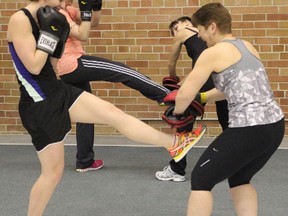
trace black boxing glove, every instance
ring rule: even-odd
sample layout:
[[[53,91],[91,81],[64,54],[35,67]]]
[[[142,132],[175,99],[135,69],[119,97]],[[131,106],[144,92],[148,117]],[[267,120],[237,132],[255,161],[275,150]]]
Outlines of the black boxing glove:
[[[66,17],[55,9],[49,6],[45,6],[38,9],[37,14],[37,18],[39,23],[40,29],[40,34],[39,38],[37,42],[37,49],[39,49],[53,55],[56,49],[59,42],[63,43],[63,48],[67,38],[67,30],[69,35],[70,28],[68,23]],[[60,51],[57,52],[60,53]]]
[[[60,39],[57,45],[56,49],[52,55],[52,57],[57,58],[61,58],[62,54],[63,54],[66,42],[70,32],[70,26],[68,22],[66,22],[62,25],[64,26],[63,31],[63,32],[60,37]]]
[[[100,11],[102,8],[102,0],[93,0],[92,6],[92,10],[95,11]]]
[[[82,21],[91,21],[92,15],[92,4],[94,0],[78,0],[79,8],[81,13],[81,17]]]

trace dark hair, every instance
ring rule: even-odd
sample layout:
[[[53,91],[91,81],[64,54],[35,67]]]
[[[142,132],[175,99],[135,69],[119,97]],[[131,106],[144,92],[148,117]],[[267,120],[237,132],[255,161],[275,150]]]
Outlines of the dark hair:
[[[179,21],[175,20],[173,21],[169,24],[169,28],[172,35],[173,36],[175,36],[174,33],[173,29],[174,27],[178,22]]]
[[[173,37],[174,35],[175,37],[173,29],[175,25],[179,22],[183,22],[187,21],[191,22],[191,18],[187,16],[185,16],[178,18],[178,19],[171,22],[169,26],[170,31]]]
[[[196,11],[192,16],[192,25],[196,27],[200,25],[204,26],[206,30],[209,27],[212,22],[216,23],[216,24],[218,28],[221,33],[230,33],[232,32],[231,28],[232,24],[232,19],[230,14],[228,10],[220,3],[208,3]]]
[[[191,22],[191,18],[187,16],[184,16],[177,19],[178,22],[183,22],[187,21]]]

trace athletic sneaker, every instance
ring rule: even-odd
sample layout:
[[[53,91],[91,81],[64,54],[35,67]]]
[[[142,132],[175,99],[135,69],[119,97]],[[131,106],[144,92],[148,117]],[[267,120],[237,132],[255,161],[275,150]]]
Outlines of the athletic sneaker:
[[[176,173],[172,170],[170,166],[165,166],[167,167],[164,167],[163,171],[158,171],[155,173],[155,177],[159,180],[164,181],[168,181],[181,182],[185,181],[185,176],[180,175]]]
[[[104,166],[104,161],[102,160],[94,160],[94,161],[91,166],[90,166],[86,168],[77,168],[76,170],[77,172],[81,172],[94,171],[100,169]]]
[[[176,133],[175,138],[175,142],[173,147],[168,149],[168,150],[170,154],[173,158],[175,162],[179,162],[189,151],[196,143],[200,141],[204,134],[206,130],[207,129],[205,125],[200,125],[197,129],[191,132],[187,133]]]

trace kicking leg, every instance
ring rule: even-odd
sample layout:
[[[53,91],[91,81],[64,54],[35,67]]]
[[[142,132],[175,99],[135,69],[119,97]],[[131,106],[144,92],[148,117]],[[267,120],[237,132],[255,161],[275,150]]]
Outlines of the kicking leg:
[[[71,73],[61,76],[61,79],[65,82],[72,84],[81,82],[98,81],[105,81],[110,82],[121,83],[129,87],[138,91],[143,95],[149,99],[157,101],[159,104],[162,100],[170,91],[164,87],[155,82],[148,77],[133,69],[127,66],[122,63],[113,61],[95,56],[83,56],[78,59],[78,68]]]
[[[116,107],[114,105],[84,91],[77,100],[69,110],[70,116],[72,122],[107,124],[117,129],[121,133],[130,139],[134,141],[144,143],[158,145],[167,148],[171,148],[174,143],[174,136],[163,133],[153,128],[141,121],[136,118],[129,115],[125,113]]]

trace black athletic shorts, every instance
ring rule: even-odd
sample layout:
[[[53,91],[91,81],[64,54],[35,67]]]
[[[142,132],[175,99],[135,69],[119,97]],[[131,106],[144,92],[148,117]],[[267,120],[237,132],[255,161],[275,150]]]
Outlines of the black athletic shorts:
[[[71,123],[69,113],[68,111],[69,109],[77,99],[83,91],[83,90],[77,88],[70,85],[65,84],[61,82],[60,89],[53,95],[42,101],[38,102],[27,102],[22,99],[19,104],[19,112],[21,119],[23,125],[31,136],[32,138],[32,142],[38,152],[44,149],[48,145],[62,141],[71,129]]]

